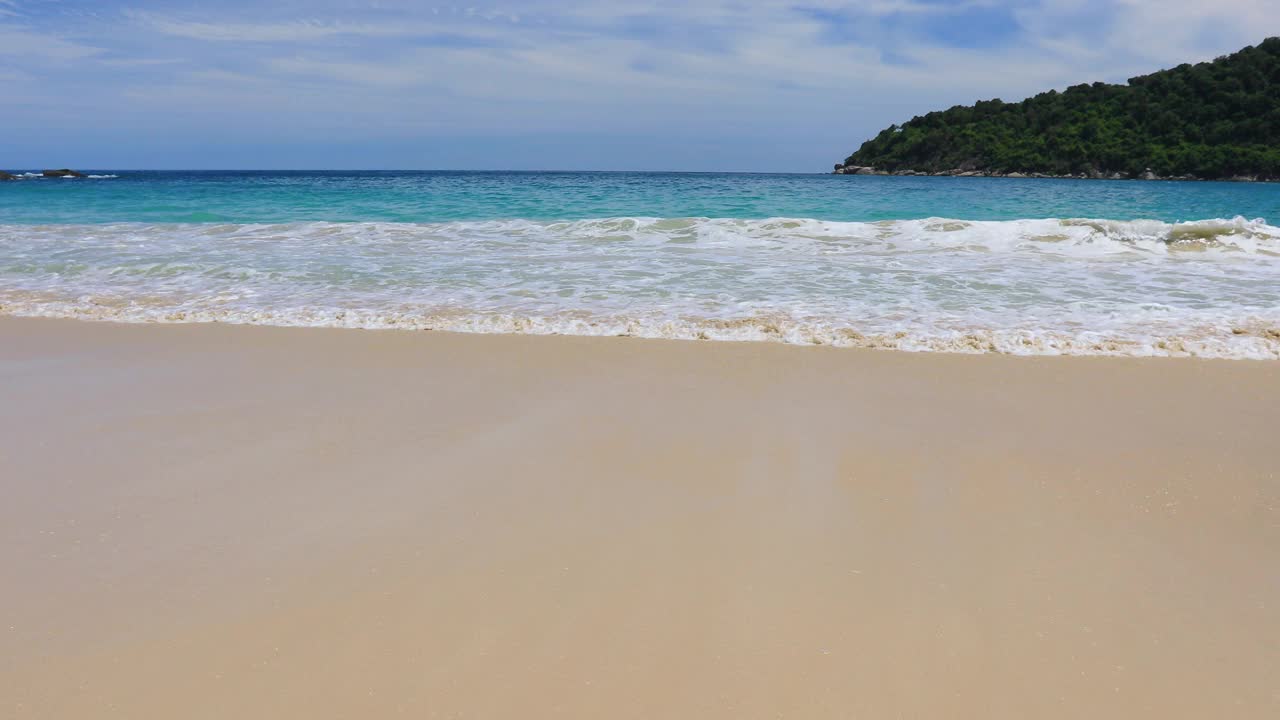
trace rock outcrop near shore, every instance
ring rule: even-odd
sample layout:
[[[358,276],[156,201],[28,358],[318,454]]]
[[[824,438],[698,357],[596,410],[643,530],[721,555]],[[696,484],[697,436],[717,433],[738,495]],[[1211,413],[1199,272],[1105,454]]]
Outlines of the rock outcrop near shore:
[[[13,181],[18,179],[16,176],[8,172],[0,171],[0,182],[5,181]]]
[[[85,178],[88,176],[83,173],[74,170],[63,168],[64,169],[48,170],[43,170],[41,174],[43,177],[50,178],[62,178],[66,177],[79,178]]]

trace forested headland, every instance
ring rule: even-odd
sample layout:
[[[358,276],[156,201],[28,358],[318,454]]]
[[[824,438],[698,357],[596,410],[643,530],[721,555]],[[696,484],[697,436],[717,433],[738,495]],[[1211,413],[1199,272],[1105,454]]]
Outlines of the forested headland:
[[[1219,179],[1280,179],[1280,38],[1270,38],[1259,44],[1209,62],[1177,67],[1130,79],[1126,84],[1092,83],[1042,93],[1013,104],[996,99],[930,113],[885,129],[836,167],[836,173],[861,174],[1040,175],[1050,176]]]

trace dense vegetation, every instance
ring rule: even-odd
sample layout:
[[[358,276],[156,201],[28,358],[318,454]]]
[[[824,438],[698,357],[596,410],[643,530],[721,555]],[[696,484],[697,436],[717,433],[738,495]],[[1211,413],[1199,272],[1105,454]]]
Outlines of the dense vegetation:
[[[1065,175],[1111,173],[1139,176],[1150,170],[1156,175],[1219,178],[1235,176],[1280,177],[1280,38],[1270,38],[1258,45],[1206,63],[1185,65],[1128,80],[1126,85],[1096,83],[1073,86],[1063,92],[1049,91],[1015,104],[992,100],[931,113],[883,131],[847,159],[845,165],[867,166],[886,171],[938,172],[956,169]]]

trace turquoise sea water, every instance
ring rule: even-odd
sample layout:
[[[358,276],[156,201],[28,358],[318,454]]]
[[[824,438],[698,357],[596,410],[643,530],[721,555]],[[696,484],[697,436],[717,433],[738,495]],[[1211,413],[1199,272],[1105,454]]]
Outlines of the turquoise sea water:
[[[107,182],[60,180],[8,183],[0,194],[0,224],[151,222],[279,223],[304,221],[425,223],[503,219],[570,220],[619,217],[798,218],[861,222],[939,217],[969,220],[1011,220],[1033,218],[1157,219],[1169,222],[1235,217],[1280,219],[1280,184],[1050,180],[1041,179],[884,177],[815,175],[648,173],[330,172],[136,172],[100,170],[89,173],[119,176]]]
[[[96,180],[26,178],[0,185],[0,314],[149,322],[218,322],[771,341],[930,351],[1280,358],[1280,230],[1267,222],[1280,216],[1280,186],[1267,184],[787,175],[626,173],[200,172],[93,171]]]

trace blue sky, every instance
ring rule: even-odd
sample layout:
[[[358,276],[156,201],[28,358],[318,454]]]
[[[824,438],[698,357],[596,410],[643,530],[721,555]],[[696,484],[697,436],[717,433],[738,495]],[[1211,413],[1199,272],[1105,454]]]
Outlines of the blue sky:
[[[440,4],[402,0],[218,0],[0,0],[0,169],[57,166],[104,168],[336,168],[621,169],[824,171],[881,128],[923,112],[992,97],[1015,100],[1045,89],[1098,80],[1115,81],[1185,61],[1205,60],[1280,33],[1274,0],[797,0],[699,0],[648,2],[537,0]]]

